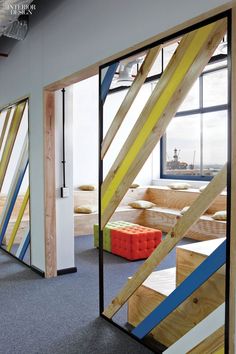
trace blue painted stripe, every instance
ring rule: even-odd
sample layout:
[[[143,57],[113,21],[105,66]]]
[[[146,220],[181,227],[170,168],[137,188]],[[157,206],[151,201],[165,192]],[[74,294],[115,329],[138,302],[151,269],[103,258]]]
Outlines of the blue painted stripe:
[[[21,250],[18,258],[21,260],[23,260],[25,255],[30,243],[30,230],[24,242],[23,246]]]
[[[132,331],[132,334],[141,339],[145,336],[171,313],[196,290],[223,265],[226,261],[226,241],[224,241],[218,248],[199,265],[174,291],[154,310]]]
[[[101,99],[103,103],[105,102],[108,92],[109,91],[112,80],[117,69],[119,64],[119,62],[113,63],[115,64],[110,65],[105,75],[101,85]]]
[[[6,216],[4,220],[2,228],[0,234],[0,244],[2,244],[10,219],[15,205],[20,188],[26,171],[29,161],[28,159],[20,172],[19,177],[18,179],[13,193],[12,198],[6,211]]]

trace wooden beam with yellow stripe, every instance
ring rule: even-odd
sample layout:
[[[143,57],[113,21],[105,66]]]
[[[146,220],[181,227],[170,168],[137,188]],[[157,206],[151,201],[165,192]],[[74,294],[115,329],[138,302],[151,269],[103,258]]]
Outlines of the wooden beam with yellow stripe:
[[[157,47],[150,49],[146,56],[145,60],[143,62],[139,71],[127,93],[113,120],[111,125],[108,130],[102,144],[101,159],[103,159],[121,125],[124,120],[126,115],[131,107],[135,99],[146,79],[148,74],[161,50],[161,46],[157,46]]]
[[[10,252],[12,248],[16,235],[23,217],[27,205],[29,200],[29,187],[28,187],[26,192],[21,206],[18,214],[17,219],[14,225],[12,232],[10,236],[9,242],[7,246],[7,251]]]
[[[0,150],[1,150],[4,139],[6,132],[10,117],[12,109],[13,108],[8,108],[4,122],[3,127],[1,132],[0,141]]]
[[[199,76],[211,57],[226,32],[227,25],[226,18],[218,21],[191,32],[183,37],[177,49],[142,112],[124,145],[104,181],[102,185],[101,218],[101,227],[102,230],[114,212],[135,178],[165,131],[169,123],[173,117],[195,81]]]
[[[17,105],[15,109],[11,123],[6,141],[0,163],[0,191],[1,191],[5,176],[12,152],[16,138],[21,121],[23,116],[27,101],[23,101],[18,104]]]
[[[193,224],[194,225],[200,217],[209,207],[215,199],[222,191],[226,187],[227,165],[225,165],[221,171],[213,178],[206,188],[192,204],[185,214],[179,219],[173,229],[169,232],[165,238],[149,257],[139,268],[132,278],[128,280],[117,296],[112,301],[108,307],[104,311],[104,315],[111,319],[115,314],[127,301],[132,295],[143,283],[152,272],[186,234]]]

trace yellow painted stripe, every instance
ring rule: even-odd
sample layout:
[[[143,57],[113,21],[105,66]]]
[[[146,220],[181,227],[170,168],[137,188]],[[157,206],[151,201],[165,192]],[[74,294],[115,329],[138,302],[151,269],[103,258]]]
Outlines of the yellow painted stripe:
[[[7,251],[9,251],[10,252],[12,247],[18,230],[22,219],[27,205],[28,204],[29,196],[29,186],[26,192],[20,209],[19,212],[18,216],[11,234],[10,238],[9,243],[7,246]]]
[[[25,109],[26,103],[26,101],[19,103],[15,109],[15,111],[12,119],[7,138],[4,148],[4,149],[0,163],[0,190],[1,190],[6,173],[10,158],[13,148],[17,134],[23,114]]]
[[[224,354],[225,352],[223,347],[219,350],[218,350],[212,354]]]
[[[154,106],[147,120],[142,129],[139,133],[136,139],[122,162],[109,186],[105,192],[102,198],[102,213],[104,212],[117,189],[128,171],[129,168],[132,163],[145,143],[156,123],[165,109],[174,93],[185,76],[197,55],[204,44],[207,37],[208,37],[215,25],[214,23],[197,30],[193,40],[182,59],[178,65],[171,79],[163,91],[161,95]]]

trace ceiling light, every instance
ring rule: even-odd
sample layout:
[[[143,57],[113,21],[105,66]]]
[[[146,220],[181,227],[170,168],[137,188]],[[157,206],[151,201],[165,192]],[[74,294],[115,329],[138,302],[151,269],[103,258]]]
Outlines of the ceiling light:
[[[7,29],[4,33],[4,36],[18,40],[24,40],[28,31],[28,16],[24,15],[21,16],[17,19],[19,20],[14,21]]]
[[[143,58],[138,58],[136,59],[124,64],[121,63],[120,65],[119,76],[117,79],[117,84],[119,81],[119,83],[123,82],[128,84],[134,80],[134,77],[132,76],[132,72],[134,65],[136,65],[142,62],[143,60]]]

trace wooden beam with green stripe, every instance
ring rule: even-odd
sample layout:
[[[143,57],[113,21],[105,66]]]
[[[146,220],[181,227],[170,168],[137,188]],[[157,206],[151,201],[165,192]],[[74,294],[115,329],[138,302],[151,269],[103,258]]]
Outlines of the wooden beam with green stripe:
[[[150,49],[146,56],[146,57],[140,68],[140,69],[135,78],[125,97],[114,118],[111,125],[108,130],[102,144],[101,159],[103,159],[111,144],[116,134],[125,118],[125,117],[132,105],[135,99],[146,79],[148,74],[154,63],[161,50],[161,46],[157,46],[157,47]]]
[[[7,246],[7,251],[10,252],[12,248],[16,235],[22,220],[23,216],[25,212],[25,210],[29,200],[29,187],[28,187],[23,200],[18,214],[17,219],[14,225],[12,232],[10,236],[9,242]]]
[[[191,32],[184,36],[157,85],[139,117],[136,123],[102,185],[101,222],[102,230],[111,217],[132,183],[168,126],[170,122],[195,81],[199,76],[211,57],[226,32],[227,25],[226,18],[218,21]]]
[[[5,176],[12,152],[20,124],[23,116],[27,101],[23,101],[16,106],[11,123],[6,141],[0,163],[0,191],[1,191]]]
[[[112,318],[115,314],[127,301],[132,295],[143,283],[152,272],[186,234],[191,227],[197,222],[200,217],[209,207],[218,195],[222,192],[226,185],[227,165],[225,165],[221,171],[212,179],[205,189],[193,203],[187,211],[181,218],[177,220],[176,224],[171,231],[167,234],[165,238],[144,263],[139,268],[132,278],[128,280],[117,296],[112,301],[108,307],[104,311],[104,315],[109,318]]]

